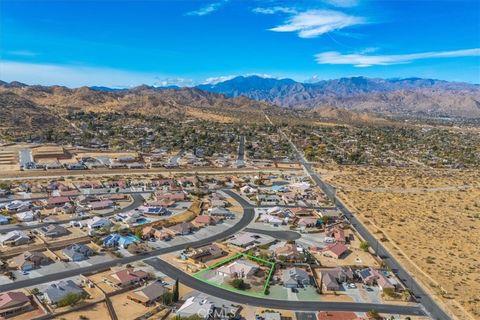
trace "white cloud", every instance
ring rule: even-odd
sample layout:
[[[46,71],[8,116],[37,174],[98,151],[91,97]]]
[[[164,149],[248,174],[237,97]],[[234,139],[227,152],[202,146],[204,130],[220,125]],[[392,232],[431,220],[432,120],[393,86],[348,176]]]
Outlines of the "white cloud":
[[[191,79],[187,78],[178,78],[174,77],[160,78],[157,77],[155,83],[152,85],[158,87],[179,86],[180,87],[191,86],[195,85],[195,81]]]
[[[4,60],[0,62],[0,76],[2,81],[19,81],[29,84],[52,85],[64,85],[70,87],[92,86],[96,85],[117,88],[122,88],[136,86],[142,84],[151,85],[155,83],[158,75],[133,72],[121,70],[105,68],[98,68],[78,66],[71,66],[48,64],[25,63],[21,62],[7,61]]]
[[[280,32],[297,32],[300,38],[311,38],[319,36],[326,33],[342,29],[348,27],[367,23],[366,18],[349,15],[338,11],[328,10],[310,10],[295,14],[286,20],[285,24],[270,29],[271,31]]]
[[[33,57],[39,55],[37,54],[39,53],[28,50],[16,50],[12,51],[8,51],[7,54],[16,56],[27,57]]]
[[[229,80],[234,78],[237,76],[232,75],[228,75],[226,76],[210,77],[204,80],[201,84],[215,84]]]
[[[186,15],[191,16],[201,16],[208,15],[216,11],[227,2],[228,2],[228,0],[224,0],[222,1],[211,3],[197,10],[191,11],[186,13]]]
[[[357,0],[323,0],[327,3],[333,6],[338,7],[353,7],[357,5],[359,1]]]
[[[426,52],[409,54],[389,55],[377,55],[355,54],[343,54],[333,51],[316,54],[315,57],[316,61],[320,64],[324,64],[353,65],[357,67],[367,67],[375,65],[387,65],[409,63],[416,60],[434,58],[452,58],[457,57],[480,56],[480,48],[476,48],[474,49],[469,49],[449,51]]]
[[[293,14],[297,13],[297,10],[293,8],[288,7],[274,6],[276,7],[260,8],[262,7],[255,8],[251,11],[258,14],[267,14],[269,15],[279,13],[284,13]]]

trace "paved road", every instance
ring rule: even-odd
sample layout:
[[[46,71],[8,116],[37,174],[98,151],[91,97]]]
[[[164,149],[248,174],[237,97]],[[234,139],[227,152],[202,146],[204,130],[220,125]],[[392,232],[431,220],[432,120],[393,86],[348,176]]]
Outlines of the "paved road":
[[[209,244],[213,242],[225,239],[235,234],[240,231],[253,221],[255,215],[253,207],[249,206],[246,206],[240,221],[230,228],[212,236],[196,241],[177,245],[170,247],[158,249],[145,254],[122,258],[85,267],[75,269],[47,275],[40,277],[13,282],[8,284],[0,285],[0,292],[2,292],[19,289],[21,288],[34,286],[45,283],[59,280],[70,277],[77,276],[81,274],[88,273],[119,265],[131,263],[164,254],[173,252],[184,249],[188,247],[197,247]]]
[[[302,237],[299,233],[293,231],[283,230],[277,230],[279,231],[273,230],[266,230],[251,228],[246,228],[245,231],[252,232],[269,236],[279,240],[287,240],[285,241],[292,240],[296,240]]]
[[[379,257],[381,257],[387,266],[391,268],[404,284],[409,288],[416,298],[419,303],[421,303],[434,319],[444,320],[451,319],[445,312],[424,290],[417,282],[403,267],[388,251],[351,212],[336,195],[334,188],[324,182],[311,166],[289,138],[281,131],[281,133],[289,142],[296,153],[299,161],[315,183],[333,200],[337,207],[345,216],[350,221],[352,225],[367,242],[369,242]]]
[[[176,245],[171,247],[158,249],[146,254],[122,258],[115,260],[89,266],[47,275],[40,277],[13,282],[8,284],[0,285],[0,292],[20,289],[79,275],[82,274],[146,259],[145,262],[153,266],[163,273],[168,275],[173,278],[177,278],[186,285],[192,288],[211,295],[234,302],[247,304],[262,307],[278,308],[299,311],[336,310],[355,311],[360,312],[374,309],[380,312],[409,315],[424,315],[423,310],[415,306],[404,306],[381,304],[347,303],[337,302],[321,302],[289,301],[287,305],[283,300],[264,299],[248,296],[236,293],[207,284],[204,282],[194,278],[171,265],[155,257],[159,255],[173,252],[184,249],[188,247],[196,247],[201,246],[230,237],[243,229],[252,222],[255,216],[254,207],[243,198],[230,190],[222,190],[227,194],[236,200],[243,208],[244,212],[239,222],[230,228],[212,236],[198,241]]]
[[[244,158],[244,150],[245,140],[245,136],[241,135],[239,141],[238,154],[236,164],[237,162],[237,167],[242,167],[245,165]]]
[[[5,233],[16,230],[27,230],[39,228],[45,226],[52,224],[66,224],[72,221],[80,221],[89,219],[90,217],[82,218],[73,218],[65,220],[48,222],[34,224],[24,225],[8,225],[0,226],[0,233]],[[129,205],[123,208],[118,210],[114,210],[113,212],[101,214],[95,214],[98,216],[108,217],[119,213],[123,213],[128,212],[141,206],[144,202],[144,198],[138,193],[132,193],[133,202]]]
[[[374,309],[380,312],[407,315],[424,315],[423,311],[420,307],[396,305],[341,302],[302,301],[288,301],[272,299],[253,297],[223,289],[206,283],[193,277],[190,275],[179,270],[168,263],[158,258],[145,260],[146,263],[170,277],[177,279],[183,284],[206,294],[237,303],[266,308],[300,311],[341,311],[364,312]]]

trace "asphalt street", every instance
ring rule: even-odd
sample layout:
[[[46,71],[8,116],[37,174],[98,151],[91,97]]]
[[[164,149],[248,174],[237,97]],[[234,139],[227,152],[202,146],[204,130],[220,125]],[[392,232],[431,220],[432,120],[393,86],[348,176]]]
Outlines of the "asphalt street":
[[[24,225],[4,226],[0,226],[0,233],[5,233],[16,230],[27,230],[39,228],[45,226],[52,224],[66,224],[72,221],[78,221],[87,220],[92,217],[85,218],[74,218],[65,220],[48,222],[35,224]],[[133,197],[133,202],[129,205],[123,208],[118,210],[114,210],[113,212],[102,214],[95,214],[98,216],[108,217],[120,213],[124,213],[132,210],[144,204],[144,198],[138,193],[131,193],[132,199]]]
[[[351,212],[336,195],[333,187],[325,183],[306,160],[296,147],[286,135],[282,132],[284,136],[289,142],[295,151],[300,162],[303,166],[305,170],[316,184],[333,200],[337,207],[351,223],[352,225],[366,241],[370,244],[377,254],[385,263],[410,290],[415,297],[417,302],[421,303],[428,312],[432,318],[440,320],[452,319],[425,291],[417,282],[389,252]]]

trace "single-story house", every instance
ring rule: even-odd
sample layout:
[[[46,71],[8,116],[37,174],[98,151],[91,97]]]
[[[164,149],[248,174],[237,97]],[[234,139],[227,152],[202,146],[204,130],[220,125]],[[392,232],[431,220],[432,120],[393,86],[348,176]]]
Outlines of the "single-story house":
[[[202,319],[207,319],[211,317],[212,314],[215,307],[214,303],[210,301],[205,297],[199,296],[194,296],[187,299],[184,303],[177,311],[175,314],[179,317],[183,317],[187,318],[191,316],[199,316],[204,318]]]
[[[354,274],[351,268],[345,267],[338,267],[333,269],[327,269],[321,270],[322,280],[322,285],[324,290],[331,291],[338,291],[342,289],[339,283],[350,281],[354,279]]]
[[[3,246],[17,246],[26,244],[30,242],[31,238],[28,236],[22,231],[18,230],[14,230],[9,232],[5,234],[1,234],[0,237],[0,244]]]
[[[62,206],[71,201],[69,197],[61,196],[57,196],[55,197],[51,197],[47,199],[46,203],[46,207],[49,208],[59,207]]]
[[[107,228],[111,226],[112,224],[110,220],[106,218],[95,216],[87,223],[88,228],[91,230],[98,230],[103,228]]]
[[[11,219],[11,217],[9,216],[1,215],[0,213],[0,225],[2,225],[9,224]]]
[[[144,239],[150,239],[154,238],[160,240],[168,240],[175,236],[175,232],[172,231],[167,228],[165,228],[157,229],[151,226],[147,226],[142,229],[143,240]]]
[[[193,224],[189,222],[181,222],[183,223],[176,224],[167,228],[170,230],[176,235],[187,235],[191,233],[195,228]]]
[[[327,237],[331,237],[334,238],[336,242],[340,243],[344,243],[346,242],[345,233],[343,229],[337,225],[327,230],[326,235]]]
[[[103,246],[106,247],[117,247],[126,248],[131,244],[138,242],[139,242],[139,240],[136,236],[132,235],[129,235],[125,236],[114,233],[107,236],[103,239]]]
[[[153,282],[128,294],[127,298],[138,303],[140,303],[146,306],[150,305],[154,303],[160,299],[165,293],[169,292],[169,289],[165,287],[158,282]]]
[[[283,286],[289,288],[296,288],[300,286],[305,286],[310,285],[310,277],[308,273],[304,270],[296,267],[292,267],[284,270],[282,270],[282,278]]]
[[[127,268],[107,275],[103,278],[105,282],[114,287],[122,288],[125,287],[140,283],[147,280],[149,278],[149,274],[142,270],[135,270],[132,268]]]
[[[295,243],[286,243],[285,245],[277,248],[274,252],[276,257],[279,258],[279,257],[283,257],[288,261],[295,261],[299,259],[301,255],[303,250],[299,251]]]
[[[337,259],[341,258],[348,250],[348,249],[344,244],[340,243],[336,243],[328,245],[326,247],[322,249],[323,256],[330,257]]]
[[[43,253],[39,252],[33,252],[27,251],[13,258],[12,259],[12,260],[18,269],[23,271],[27,271],[32,270],[41,266],[44,265],[48,264],[50,262],[49,260]]]
[[[83,244],[73,244],[63,249],[62,253],[71,261],[82,261],[87,259],[91,256],[94,255],[94,251],[89,247]]]
[[[227,218],[234,218],[235,216],[235,214],[229,210],[225,208],[221,207],[215,207],[213,208],[209,208],[208,210],[208,214],[211,216],[217,216]]]
[[[46,301],[50,304],[55,305],[59,302],[69,294],[75,294],[83,296],[86,296],[86,292],[71,280],[63,280],[59,282],[51,284],[45,289],[43,291],[43,296]]]
[[[193,252],[188,256],[192,259],[197,261],[204,262],[216,259],[221,257],[227,254],[225,251],[221,249],[218,245],[214,244],[211,244],[193,249]]]
[[[50,225],[43,226],[36,230],[43,236],[49,238],[54,238],[64,236],[69,234],[70,232],[64,227],[60,225],[54,224],[48,224]]]
[[[33,211],[29,210],[31,211],[27,211],[15,214],[16,218],[16,219],[22,222],[30,222],[35,220],[39,215],[38,211]]]
[[[13,317],[22,313],[29,311],[33,309],[30,299],[22,292],[7,292],[3,293],[0,293],[0,319],[6,318]]]
[[[237,278],[246,278],[252,275],[257,271],[258,267],[253,263],[244,259],[240,259],[227,264],[220,267],[216,270],[217,274],[224,277]]]
[[[221,217],[214,217],[207,215],[198,215],[192,222],[192,223],[194,226],[199,228],[207,226],[216,224],[217,222],[221,220]]]
[[[388,288],[391,289],[395,289],[395,287],[390,281],[383,273],[381,270],[374,269],[370,267],[361,270],[357,270],[357,274],[365,285],[378,285],[381,290]]]

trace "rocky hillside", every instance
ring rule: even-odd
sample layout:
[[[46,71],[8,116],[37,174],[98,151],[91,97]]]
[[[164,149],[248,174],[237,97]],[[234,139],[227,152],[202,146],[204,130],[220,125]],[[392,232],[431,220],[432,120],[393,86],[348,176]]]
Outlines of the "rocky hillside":
[[[262,78],[257,76],[245,77],[240,76],[220,83],[197,86],[203,90],[218,93],[222,93],[231,97],[244,96],[257,100],[264,101],[287,108],[305,108],[328,107],[344,108],[348,110],[364,111],[390,115],[404,115],[411,116],[480,118],[480,86],[472,84],[451,82],[438,80],[414,78],[402,79],[373,79],[362,77],[343,78],[334,80],[327,80],[314,83],[302,83],[289,79],[282,79]]]

